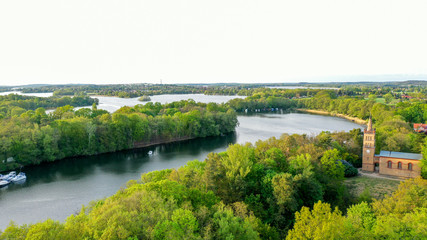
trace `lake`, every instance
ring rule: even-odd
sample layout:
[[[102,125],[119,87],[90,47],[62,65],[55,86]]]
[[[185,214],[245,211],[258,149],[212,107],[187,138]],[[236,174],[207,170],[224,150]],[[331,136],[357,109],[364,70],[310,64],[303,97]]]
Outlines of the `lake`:
[[[23,93],[19,91],[10,91],[8,92],[0,92],[0,95],[2,95],[14,94],[30,96],[41,97],[49,97],[53,96],[53,92],[45,93]]]
[[[259,114],[241,115],[238,118],[240,124],[235,133],[222,137],[212,137],[167,144],[133,150],[88,157],[72,158],[22,169],[27,173],[27,181],[21,185],[11,185],[0,189],[0,229],[4,229],[11,219],[19,224],[39,222],[48,218],[63,221],[71,214],[79,212],[82,206],[87,204],[91,201],[110,196],[125,186],[126,182],[132,179],[139,179],[141,174],[146,172],[169,168],[177,168],[194,159],[204,160],[209,152],[223,152],[229,144],[250,142],[254,143],[259,139],[264,140],[274,136],[279,137],[282,133],[315,134],[325,131],[346,131],[356,128],[362,128],[362,126],[340,118],[327,116],[297,113],[277,114],[271,113],[267,114],[257,113]],[[149,156],[147,151],[153,151],[153,155]]]
[[[215,95],[193,94],[165,94],[163,95],[158,95],[150,96],[151,100],[149,102],[159,102],[163,104],[166,103],[170,103],[176,101],[192,99],[198,102],[208,103],[211,102],[220,103],[224,103],[232,99],[237,98],[245,98],[245,96],[231,96]],[[128,106],[132,107],[138,104],[144,104],[148,102],[141,102],[136,98],[122,98],[116,97],[96,96],[92,96],[92,98],[99,98],[99,103],[97,108],[109,111],[109,112],[113,112],[117,110],[123,106]],[[77,107],[76,110],[84,107]],[[91,106],[87,106],[86,108],[91,108]]]
[[[151,100],[148,102],[152,102],[169,103],[176,101],[192,99],[198,102],[208,103],[211,102],[220,103],[224,103],[232,99],[237,98],[245,98],[245,96],[233,96],[215,95],[193,94],[165,94],[163,95],[158,95],[150,96]],[[132,107],[138,104],[143,104],[148,103],[146,102],[142,102],[137,99],[140,97],[134,98],[125,98],[102,96],[92,96],[90,97],[99,99],[98,109],[102,109],[112,113],[114,112],[123,106],[128,106]],[[48,97],[53,96],[53,93],[24,93],[17,91],[11,91],[9,92],[0,92],[0,95],[16,94],[29,96],[44,97]],[[83,108],[90,108],[93,106],[86,106],[82,107],[76,107],[75,110]],[[55,111],[51,109],[46,111],[48,113]]]

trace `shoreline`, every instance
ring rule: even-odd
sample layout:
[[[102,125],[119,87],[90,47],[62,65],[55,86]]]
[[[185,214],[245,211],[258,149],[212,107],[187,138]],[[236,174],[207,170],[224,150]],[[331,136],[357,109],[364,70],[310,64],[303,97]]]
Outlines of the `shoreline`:
[[[157,145],[172,143],[180,142],[188,140],[194,140],[192,139],[211,137],[216,137],[214,136],[207,136],[205,137],[181,137],[167,140],[163,140],[159,139],[153,141],[147,142],[139,141],[141,142],[135,142],[133,143],[133,147],[129,149],[125,149],[127,150],[130,150],[135,149],[149,147]]]
[[[333,113],[326,111],[320,110],[304,109],[298,108],[294,110],[296,110],[302,112],[311,113],[315,114],[332,116],[337,117],[343,118],[351,121],[361,125],[366,125],[367,123],[368,122],[364,120],[356,117],[352,117],[347,115],[337,113]]]
[[[138,149],[156,146],[164,144],[168,144],[182,142],[190,140],[195,140],[200,138],[219,137],[217,136],[206,136],[204,137],[182,137],[170,139],[154,139],[153,141],[147,142],[142,141],[138,142],[133,142],[133,146],[129,148],[112,151],[102,152],[93,154],[85,155],[68,156],[68,157],[56,159],[52,161],[43,161],[37,164],[33,164],[23,165],[21,166],[22,168],[27,167],[29,167],[37,165],[49,164],[54,162],[61,161],[74,158],[78,158],[96,156],[105,154],[109,154],[119,152],[126,151],[130,151]],[[19,168],[15,167],[17,168],[11,167],[13,168],[6,168],[0,171],[0,172],[4,172],[16,170]],[[224,134],[229,134],[233,132],[235,132],[235,129],[234,131],[226,133]]]

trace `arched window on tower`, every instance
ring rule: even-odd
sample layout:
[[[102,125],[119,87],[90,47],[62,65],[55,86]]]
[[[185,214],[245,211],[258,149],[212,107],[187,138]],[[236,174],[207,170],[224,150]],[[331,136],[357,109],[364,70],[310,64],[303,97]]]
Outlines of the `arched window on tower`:
[[[402,163],[400,162],[398,162],[398,169],[402,169]]]
[[[408,170],[412,171],[413,165],[412,167],[412,163],[409,163],[408,166]]]
[[[387,167],[390,168],[392,168],[392,162],[390,161],[387,162]]]

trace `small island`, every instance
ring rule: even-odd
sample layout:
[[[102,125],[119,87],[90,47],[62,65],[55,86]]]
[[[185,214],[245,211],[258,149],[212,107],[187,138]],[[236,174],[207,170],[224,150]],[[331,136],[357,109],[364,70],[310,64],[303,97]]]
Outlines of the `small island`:
[[[151,99],[148,95],[144,95],[139,98],[138,99],[139,101],[146,102],[151,101]]]

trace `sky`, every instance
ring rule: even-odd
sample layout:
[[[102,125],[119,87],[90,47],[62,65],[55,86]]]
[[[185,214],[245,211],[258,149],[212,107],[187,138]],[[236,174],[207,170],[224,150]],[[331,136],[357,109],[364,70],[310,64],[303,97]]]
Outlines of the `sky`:
[[[427,1],[399,0],[291,0],[216,0],[212,1],[200,0],[71,0],[22,0],[18,1],[0,1],[0,85],[91,83],[95,84],[132,83],[224,83],[232,82],[260,83],[335,81],[427,79]]]

